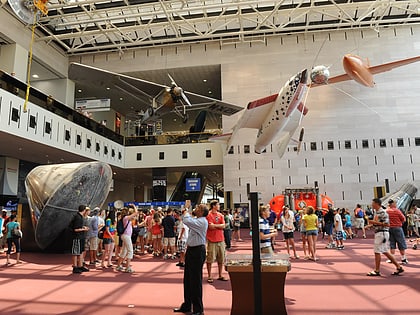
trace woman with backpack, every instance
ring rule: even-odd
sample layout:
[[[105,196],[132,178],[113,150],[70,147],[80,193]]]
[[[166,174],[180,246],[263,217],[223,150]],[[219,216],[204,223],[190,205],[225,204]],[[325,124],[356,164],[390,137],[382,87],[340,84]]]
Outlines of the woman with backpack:
[[[365,212],[362,208],[360,204],[357,204],[355,210],[354,208],[355,222],[355,235],[357,238],[358,234],[358,230],[360,230],[361,229],[363,233],[363,238],[366,238],[365,227],[365,221],[364,216],[365,218]]]
[[[13,244],[15,245],[16,251],[16,264],[20,264],[21,263],[20,258],[20,254],[21,250],[20,243],[21,236],[20,225],[17,221],[16,215],[12,214],[10,218],[10,222],[6,224],[7,236],[7,242],[8,246],[7,253],[7,259],[6,266],[10,265],[10,256]]]
[[[115,221],[115,210],[110,210],[105,220],[105,230],[103,234],[103,240],[104,250],[102,256],[102,262],[101,264],[102,268],[111,267],[113,266],[111,260],[115,245],[114,238],[116,228]],[[105,265],[105,260],[109,261],[107,265]]]

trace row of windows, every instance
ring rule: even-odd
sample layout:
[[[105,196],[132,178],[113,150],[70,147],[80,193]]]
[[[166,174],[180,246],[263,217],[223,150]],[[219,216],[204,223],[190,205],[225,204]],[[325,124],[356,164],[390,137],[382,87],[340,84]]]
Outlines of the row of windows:
[[[409,137],[406,142],[404,138],[391,139],[387,139],[383,138],[378,140],[374,139],[370,140],[364,139],[360,141],[356,140],[332,141],[326,141],[326,150],[333,150],[336,148],[340,149],[342,148],[346,149],[359,148],[359,145],[362,149],[375,148],[377,147],[382,148],[386,148],[387,146],[394,147],[394,146],[401,147],[410,146],[412,145],[412,141]],[[309,150],[311,151],[324,150],[324,142],[309,142]],[[250,145],[243,145],[243,154],[250,154]],[[414,137],[414,146],[420,146],[420,137]],[[235,154],[235,147],[232,145],[229,149],[228,154]],[[241,147],[239,144],[236,149],[238,155],[241,153]],[[303,150],[307,152],[307,144],[305,141],[303,144]],[[273,152],[271,144],[270,152]],[[262,152],[265,153],[266,149]]]
[[[31,128],[37,131],[37,126],[38,114],[35,115],[29,114],[28,129]],[[44,118],[44,123],[43,136],[48,135],[52,136],[52,121],[46,121]],[[10,119],[15,122],[19,124],[20,120],[19,109],[12,107]],[[65,129],[64,134],[64,142],[71,142],[71,129]],[[76,134],[76,144],[82,147],[82,138],[81,134]],[[92,146],[92,140],[88,138],[86,140],[86,149],[91,150]],[[101,146],[99,142],[95,142],[95,151],[99,154],[101,150]],[[103,149],[103,154],[108,157],[109,151],[108,146],[104,144]],[[115,149],[111,149],[111,157],[114,158],[117,156]],[[118,151],[118,159],[121,160],[122,158],[122,153]]]
[[[165,152],[162,152],[162,151],[158,153],[158,159],[161,160],[165,160]],[[212,151],[209,149],[207,149],[205,153],[205,157],[207,158],[211,158],[212,156]],[[182,151],[181,156],[182,159],[188,159],[188,151]],[[142,161],[142,153],[138,152],[140,153],[137,153],[137,158],[136,156],[137,161]]]
[[[304,175],[305,183],[301,182],[303,176],[299,176],[298,183],[293,180],[293,176],[288,176],[288,181],[287,185],[291,185],[304,184],[309,185],[313,183],[309,179],[308,175]],[[348,183],[345,179],[345,175],[339,173],[338,182],[343,184]],[[246,184],[240,176],[238,182],[239,187],[243,185],[249,184],[249,178],[247,178]],[[371,180],[365,181],[362,180],[362,174],[358,173],[357,176],[357,182],[360,183],[367,182],[371,182]],[[271,176],[271,185],[274,186],[281,184],[277,183],[275,176]],[[259,177],[255,176],[253,179],[253,185],[258,186],[259,181]],[[326,174],[322,174],[322,180],[323,184],[327,184],[327,178]],[[397,172],[393,172],[393,178],[392,178],[395,182],[400,179],[398,179]],[[379,177],[379,173],[375,173],[375,182],[380,183]],[[411,180],[414,181],[416,180],[415,173],[413,170],[411,173]],[[352,182],[353,182],[353,173],[352,176]]]

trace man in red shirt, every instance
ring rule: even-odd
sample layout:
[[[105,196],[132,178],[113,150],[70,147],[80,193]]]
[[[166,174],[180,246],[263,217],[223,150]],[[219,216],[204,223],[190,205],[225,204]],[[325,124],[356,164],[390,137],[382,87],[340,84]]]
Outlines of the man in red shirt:
[[[404,233],[402,226],[406,219],[402,212],[396,207],[396,203],[391,198],[388,202],[388,206],[387,211],[389,218],[389,224],[390,230],[389,228],[390,239],[389,237],[390,242],[391,254],[394,255],[397,244],[401,255],[401,262],[406,265],[408,262],[405,255],[405,251],[407,248]]]
[[[224,216],[219,212],[220,208],[220,204],[217,200],[213,200],[210,204],[210,211],[206,218],[207,218],[208,222],[207,239],[207,257],[206,257],[208,276],[208,282],[213,284],[212,271],[212,263],[216,260],[218,264],[218,280],[227,281],[227,279],[222,276],[223,266],[224,261],[225,257],[225,252],[224,231],[225,225]]]

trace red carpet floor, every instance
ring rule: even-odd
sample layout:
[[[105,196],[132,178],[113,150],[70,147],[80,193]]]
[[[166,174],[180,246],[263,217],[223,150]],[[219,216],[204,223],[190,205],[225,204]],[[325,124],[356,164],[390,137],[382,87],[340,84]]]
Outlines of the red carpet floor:
[[[172,308],[178,306],[182,301],[182,270],[175,266],[175,262],[147,256],[136,256],[133,263],[134,274],[119,273],[111,269],[104,270],[93,268],[88,272],[81,275],[72,275],[70,265],[71,255],[33,253],[22,252],[23,264],[5,267],[5,254],[0,254],[0,314],[126,314],[151,315],[172,314]],[[326,241],[319,239],[318,244],[319,261],[292,260],[292,270],[287,274],[285,291],[286,305],[289,315],[346,314],[369,314],[373,315],[420,314],[420,263],[418,257],[420,250],[416,251],[410,248],[407,252],[409,264],[404,266],[405,272],[400,276],[391,276],[394,267],[383,260],[381,267],[382,277],[366,277],[366,273],[373,269],[372,235],[368,235],[368,239],[347,240],[344,251],[325,249]],[[204,302],[206,315],[230,315],[231,295],[230,282],[216,281],[212,284],[207,283],[206,270],[204,268]],[[251,252],[251,242],[248,236],[244,242],[234,243],[232,252],[237,253]],[[277,249],[285,253],[284,242],[277,241]],[[213,276],[218,275],[214,264]],[[299,255],[303,257],[299,243]]]

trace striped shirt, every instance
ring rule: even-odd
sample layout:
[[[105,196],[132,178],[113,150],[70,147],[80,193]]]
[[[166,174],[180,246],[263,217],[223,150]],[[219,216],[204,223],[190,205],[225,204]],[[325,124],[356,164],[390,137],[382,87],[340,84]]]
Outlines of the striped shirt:
[[[265,235],[268,234],[270,234],[270,228],[269,221],[265,219],[260,217],[259,220],[259,231]],[[260,239],[260,247],[262,248],[271,247],[271,242],[270,238],[266,239]]]

